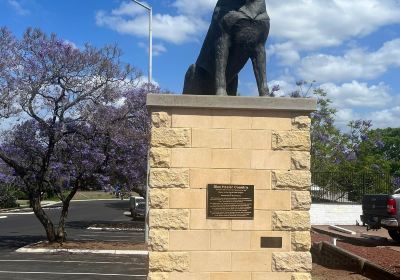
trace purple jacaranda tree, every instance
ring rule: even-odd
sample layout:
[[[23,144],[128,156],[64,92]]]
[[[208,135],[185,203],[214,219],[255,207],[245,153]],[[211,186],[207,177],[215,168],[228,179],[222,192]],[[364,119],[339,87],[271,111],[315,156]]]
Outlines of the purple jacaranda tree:
[[[317,98],[318,110],[311,114],[311,160],[311,167],[313,171],[331,171],[329,172],[337,171],[337,168],[342,160],[343,151],[345,150],[340,130],[335,126],[334,121],[336,110],[332,105],[332,101],[327,96],[327,92],[320,88],[316,88],[313,92],[314,97]]]
[[[147,112],[145,106],[145,95],[150,87],[138,83],[138,72],[120,62],[120,50],[114,46],[108,46],[100,49],[87,45],[80,50],[53,35],[48,37],[39,30],[28,29],[21,40],[16,38],[5,28],[1,28],[0,34],[0,127],[2,131],[0,142],[0,160],[7,165],[14,179],[14,183],[28,194],[34,213],[46,230],[47,237],[50,242],[62,242],[66,239],[65,226],[70,201],[80,188],[91,187],[103,187],[116,184],[135,189],[142,193],[146,175],[146,161],[149,130]],[[54,193],[62,200],[62,209],[57,228],[41,206],[41,193],[50,191]]]

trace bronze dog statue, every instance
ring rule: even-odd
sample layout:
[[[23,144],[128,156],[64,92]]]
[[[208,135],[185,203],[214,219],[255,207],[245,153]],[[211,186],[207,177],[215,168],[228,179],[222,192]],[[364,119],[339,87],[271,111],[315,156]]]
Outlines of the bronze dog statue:
[[[270,24],[270,20],[266,10],[265,0],[218,0],[213,15],[212,21],[204,42],[199,56],[195,64],[191,65],[186,73],[183,94],[206,95],[227,95],[236,96],[238,85],[238,74],[250,58],[251,58],[260,96],[265,96],[269,94],[266,75],[266,57],[265,44],[269,34]]]

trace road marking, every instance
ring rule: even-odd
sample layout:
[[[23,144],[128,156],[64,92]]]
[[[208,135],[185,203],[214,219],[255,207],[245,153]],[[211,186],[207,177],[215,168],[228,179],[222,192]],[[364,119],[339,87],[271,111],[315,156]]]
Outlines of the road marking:
[[[98,235],[94,234],[95,235],[80,235],[78,236],[85,237],[97,237],[101,236],[103,238],[107,237],[110,238],[131,238],[134,236],[130,235],[105,235],[107,236],[102,235]],[[141,234],[142,236],[142,233]]]
[[[129,277],[144,277],[148,275],[142,275],[122,274],[111,274],[91,273],[78,273],[80,272],[75,273],[71,273],[53,272],[30,272],[4,271],[0,271],[0,273],[7,274],[39,274],[58,275],[86,275],[105,276],[110,276]]]
[[[8,217],[6,216],[0,216],[0,219],[4,219]]]
[[[7,215],[31,215],[35,213],[33,212],[11,212],[7,213]]]
[[[94,264],[120,264],[127,265],[131,265],[134,263],[120,262],[100,262],[82,261],[62,261],[44,260],[39,260],[29,259],[27,260],[0,260],[0,262],[32,262],[51,263],[75,263]],[[137,264],[136,262],[135,264]]]
[[[92,233],[97,235],[100,234],[106,235],[109,234],[125,234],[123,233],[125,232],[116,231],[118,232],[114,231],[100,231],[88,230],[87,233]],[[130,235],[143,235],[143,233],[142,232],[138,232],[132,231],[134,232],[129,232],[129,236]],[[128,234],[128,233],[124,233],[126,234]]]
[[[102,228],[94,227],[89,227],[86,229],[90,230],[101,231],[101,230],[106,231],[144,231],[144,228],[110,228],[106,227]]]

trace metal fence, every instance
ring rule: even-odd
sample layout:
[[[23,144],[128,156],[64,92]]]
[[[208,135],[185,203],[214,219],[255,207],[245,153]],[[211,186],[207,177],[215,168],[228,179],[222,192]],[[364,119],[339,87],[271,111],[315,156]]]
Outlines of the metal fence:
[[[334,203],[360,203],[364,195],[369,194],[390,194],[394,191],[392,185],[392,177],[388,174],[377,173],[357,172],[312,172],[312,180],[311,193],[313,202]]]

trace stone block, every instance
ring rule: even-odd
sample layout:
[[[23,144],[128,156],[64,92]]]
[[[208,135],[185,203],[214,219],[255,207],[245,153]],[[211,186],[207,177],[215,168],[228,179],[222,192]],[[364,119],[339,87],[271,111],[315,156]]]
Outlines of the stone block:
[[[262,170],[242,169],[232,169],[231,172],[231,183],[233,184],[244,185],[254,185],[256,190],[266,190],[271,189],[271,171],[267,170]]]
[[[275,252],[279,252],[283,251],[288,252],[291,250],[291,243],[290,239],[291,237],[291,233],[282,231],[283,232],[273,231],[252,231],[251,234],[251,250],[262,251]],[[278,237],[282,238],[282,248],[261,248],[261,237]]]
[[[206,190],[202,189],[171,189],[169,194],[170,200],[169,205],[171,209],[206,209]]]
[[[152,251],[168,251],[169,245],[169,232],[166,230],[150,230],[149,235],[149,244]]]
[[[151,169],[150,173],[149,184],[150,188],[189,188],[189,169]]]
[[[185,252],[149,252],[149,268],[150,272],[171,272],[175,271],[182,272],[189,270],[189,254]]]
[[[292,280],[312,280],[312,277],[310,273],[293,273],[291,279]]]
[[[310,251],[311,247],[311,236],[309,231],[301,232],[302,231],[291,232],[291,239],[292,251],[302,251],[306,252]]]
[[[194,273],[186,272],[180,273],[176,272],[172,272],[169,276],[170,277],[169,280],[210,280],[210,273]]]
[[[283,252],[281,253],[273,253],[272,258],[272,267],[273,271],[288,272],[311,272],[312,268],[312,262],[311,253],[307,252]]]
[[[292,210],[310,210],[312,201],[310,192],[308,191],[299,192],[295,191],[297,192],[292,192],[292,198],[291,202],[292,206]]]
[[[271,131],[265,130],[232,130],[232,149],[243,149],[264,150],[271,150]]]
[[[232,271],[251,271],[266,272],[271,271],[271,253],[267,252],[258,252],[254,251],[252,252],[232,252]]]
[[[169,249],[172,251],[203,251],[210,250],[210,231],[206,230],[187,230],[183,231],[175,230],[170,230],[170,236]]]
[[[289,170],[291,166],[291,157],[290,152],[284,151],[277,151],[257,150],[253,150],[251,154],[251,169],[278,170]]]
[[[310,170],[311,162],[311,156],[309,152],[292,152],[291,155],[291,169],[294,170]]]
[[[181,209],[161,209],[163,210],[155,209],[150,209],[149,214],[149,225],[151,229],[169,229],[184,230],[189,229],[189,210]]]
[[[307,171],[272,171],[272,189],[277,190],[288,190],[305,191],[309,191],[311,184],[311,172]]]
[[[211,166],[212,158],[212,150],[204,148],[191,148],[183,149],[178,148],[172,149],[171,162],[171,167],[197,168],[208,168]]]
[[[277,272],[253,272],[252,275],[252,280],[291,280],[291,273]]]
[[[292,126],[290,113],[280,112],[273,112],[257,111],[253,113],[252,125],[252,129],[273,130],[291,130]]]
[[[213,149],[212,152],[212,161],[211,168],[236,168],[249,169],[251,164],[251,150],[229,149]]]
[[[192,147],[197,148],[225,148],[227,149],[232,147],[232,134],[230,129],[192,129]]]
[[[190,272],[218,272],[231,271],[231,252],[190,252]]]
[[[212,116],[211,110],[199,109],[181,108],[177,108],[172,110],[172,127],[179,128],[212,128]]]
[[[150,272],[148,274],[147,280],[170,280],[169,275],[169,273]]]
[[[171,157],[171,151],[170,149],[162,148],[154,148],[154,147],[150,149],[150,157],[149,159],[151,168],[168,168],[170,167]]]
[[[311,146],[310,133],[307,131],[274,131],[272,134],[272,149],[275,150],[301,151],[309,151]]]
[[[254,220],[233,220],[232,223],[232,230],[243,230],[247,231],[260,230],[271,230],[271,216],[272,216],[270,211],[255,210],[254,216]]]
[[[297,116],[292,119],[292,129],[294,130],[298,130],[309,131],[311,126],[311,118],[308,116]]]
[[[230,184],[231,181],[230,176],[230,170],[228,169],[190,169],[190,188],[195,189],[200,189],[198,188],[206,189],[208,184]]]
[[[152,129],[151,134],[151,147],[165,147],[169,148],[184,147],[191,147],[191,129],[183,128],[161,128],[157,129]]]
[[[210,280],[252,280],[250,272],[224,272],[220,273],[211,273],[211,277]]]
[[[168,209],[169,207],[169,191],[165,189],[155,189],[153,188],[149,190],[149,207],[152,209]]]
[[[155,128],[167,128],[171,127],[171,120],[172,120],[171,116],[168,112],[164,111],[159,111],[161,112],[153,112],[151,113],[151,117],[152,127]]]
[[[213,111],[212,124],[212,128],[239,129],[250,129],[252,120],[252,113],[249,111],[243,111],[223,110],[225,111],[218,110]]]
[[[216,220],[206,219],[206,213],[205,209],[193,209],[191,210],[190,221],[190,229],[195,230],[205,230],[209,229],[212,230],[216,230],[231,229],[231,221],[229,220]]]
[[[255,209],[260,210],[291,210],[291,192],[289,191],[281,191],[261,190],[256,190],[255,193]]]
[[[247,231],[215,230],[211,231],[211,251],[227,251],[250,250],[251,232]]]
[[[275,211],[272,216],[272,227],[274,231],[309,231],[311,227],[310,222],[310,215],[308,211]]]

